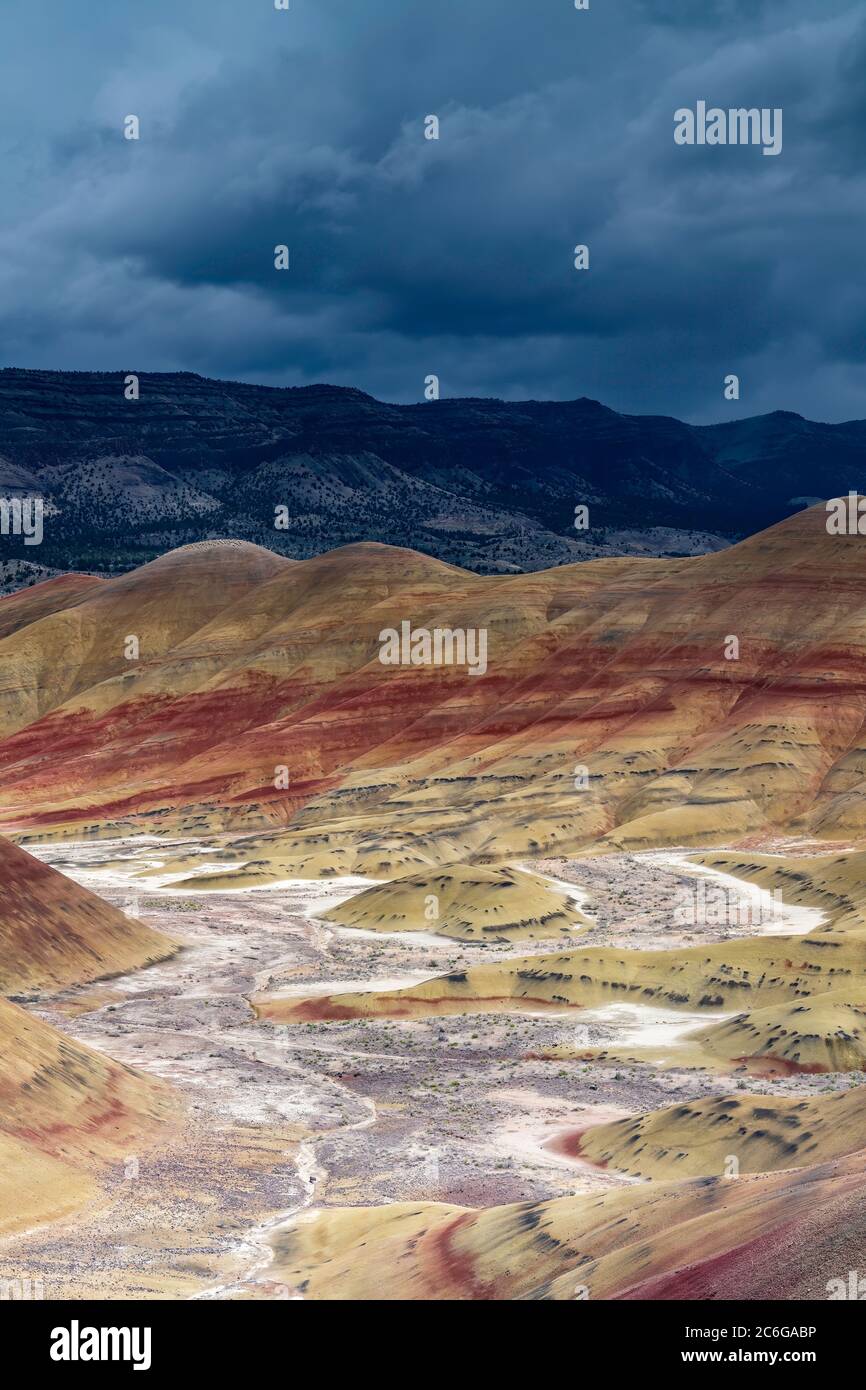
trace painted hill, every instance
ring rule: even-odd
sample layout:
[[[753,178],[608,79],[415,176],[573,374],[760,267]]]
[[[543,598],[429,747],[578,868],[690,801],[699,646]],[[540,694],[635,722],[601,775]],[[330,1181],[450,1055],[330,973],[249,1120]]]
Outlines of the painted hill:
[[[852,994],[841,991],[747,1012],[710,1028],[690,1035],[689,1039],[712,1056],[732,1065],[745,1062],[750,1071],[782,1075],[812,1072],[866,1071],[866,997],[857,986],[852,986]]]
[[[774,952],[763,951],[755,942],[742,943],[742,949],[714,946],[708,958],[717,962],[717,983],[728,982],[716,995],[718,1001],[748,999],[750,1007],[717,1024],[684,1035],[673,1050],[663,1044],[599,1050],[555,1046],[543,1054],[551,1059],[586,1055],[609,1063],[646,1062],[664,1066],[688,1065],[722,1071],[745,1070],[754,1075],[788,1076],[800,1073],[866,1071],[866,1002],[860,968],[850,951],[866,932],[866,856],[862,852],[804,856],[759,855],[748,852],[712,852],[693,856],[695,862],[781,893],[784,904],[820,907],[827,923],[802,937],[788,939],[783,966],[786,974],[797,953],[797,940],[806,948],[800,963],[805,975],[793,988],[778,990],[783,978]],[[831,988],[824,991],[821,972],[809,963],[825,952],[840,953],[838,964],[822,977]],[[676,971],[691,973],[690,960],[678,952],[671,958]]]
[[[866,853],[848,852],[838,855],[811,855],[806,857],[715,852],[694,856],[695,862],[747,880],[769,890],[779,890],[785,903],[819,907],[832,923],[856,928],[866,925]]]
[[[537,1054],[547,1060],[570,1059],[592,1060],[612,1065],[648,1063],[656,1067],[693,1067],[727,1074],[745,1072],[754,1076],[775,1077],[836,1072],[861,1072],[866,1070],[866,1013],[862,979],[856,975],[835,991],[809,996],[794,989],[792,1002],[778,1003],[736,1014],[713,1025],[681,1034],[673,1045],[661,1038],[654,1042],[594,1049],[559,1043]]]
[[[771,1005],[785,1006],[837,993],[847,1009],[852,992],[866,998],[866,935],[824,928],[796,937],[766,936],[723,941],[704,946],[649,951],[590,946],[544,955],[516,957],[479,965],[402,989],[337,994],[306,999],[261,999],[256,1004],[259,1015],[288,1023],[369,1016],[412,1017],[491,1011],[595,1006],[630,1001],[673,1009],[723,1011],[748,1003],[758,1009]]]
[[[94,576],[75,574],[68,574],[40,583],[7,596],[0,601],[0,638],[36,621],[40,618],[76,605],[85,596],[92,596],[104,581]]]
[[[131,970],[172,954],[176,947],[166,937],[133,921],[101,899],[7,841],[0,838],[0,994],[19,994],[68,986]]]
[[[433,873],[413,873],[366,890],[322,915],[337,924],[380,932],[427,931],[466,941],[488,942],[551,938],[559,934],[572,935],[588,924],[586,920],[574,907],[569,897],[535,874],[507,868],[493,869],[455,864]]]
[[[734,1178],[742,1174],[801,1168],[862,1151],[866,1137],[866,1088],[862,1087],[812,1097],[729,1095],[699,1100],[585,1130],[571,1152],[595,1164],[644,1178],[669,1179],[701,1176]],[[730,1159],[737,1163],[737,1173],[730,1170]]]
[[[74,1042],[10,1001],[0,998],[0,1174],[0,1234],[61,1217],[101,1194],[101,1177],[108,1166],[143,1148],[171,1118],[176,1107],[166,1088]],[[0,993],[22,996],[87,982],[133,969],[171,955],[176,948],[169,939],[132,920],[84,888],[7,841],[0,838]]]
[[[70,603],[67,578],[48,581],[23,597],[12,595],[0,602],[0,622],[11,629],[4,645],[0,690],[0,730],[8,734],[73,700],[84,704],[88,692],[96,706],[113,704],[112,678],[122,682],[136,669],[126,656],[128,637],[136,638],[141,657],[151,670],[236,599],[288,564],[266,551],[238,542],[226,542],[213,546],[206,543],[169,554],[129,576],[76,591],[76,601]],[[31,617],[30,607],[41,597],[41,610]],[[170,689],[167,670],[163,690]],[[110,683],[108,691],[99,691],[104,682]]]
[[[866,1234],[863,1151],[819,1166],[728,1180],[720,1177],[630,1186],[601,1194],[475,1210],[441,1204],[399,1203],[377,1208],[338,1208],[321,1211],[275,1236],[275,1277],[315,1300],[377,1299],[398,1300],[676,1300],[827,1299],[829,1282],[858,1267]]]
[[[828,535],[824,510],[817,507],[725,551],[688,559],[603,559],[527,575],[480,577],[411,551],[362,543],[297,563],[245,544],[218,542],[183,548],[30,621],[23,612],[0,646],[0,826],[39,833],[137,828],[243,831],[234,855],[266,875],[271,862],[290,873],[359,872],[379,876],[461,861],[492,864],[585,848],[726,842],[764,834],[797,833],[848,842],[864,833],[866,754],[866,552],[861,537]],[[380,634],[407,621],[416,628],[485,631],[488,669],[477,676],[458,665],[382,665]],[[139,639],[139,660],[126,658],[129,636]]]
[[[10,1002],[0,999],[0,1234],[59,1217],[99,1194],[99,1179],[109,1164],[117,1164],[149,1143],[175,1113],[175,1105],[166,1087],[71,1041]]]

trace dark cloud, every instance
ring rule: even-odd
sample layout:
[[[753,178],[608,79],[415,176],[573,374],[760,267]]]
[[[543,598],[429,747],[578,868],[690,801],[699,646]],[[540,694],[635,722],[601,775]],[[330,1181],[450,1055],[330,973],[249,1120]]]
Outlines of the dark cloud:
[[[639,0],[639,9],[647,22],[680,26],[711,27],[736,23],[748,23],[771,12],[774,6],[774,0]]]
[[[613,406],[710,419],[782,407],[831,419],[866,414],[860,270],[866,175],[855,153],[862,120],[866,34],[857,0],[625,1],[578,12],[565,0],[541,7],[526,0],[367,0],[322,0],[283,11],[211,0],[120,2],[86,22],[57,2],[50,34],[29,5],[7,0],[0,26],[0,325],[6,363],[31,366],[178,369],[283,383],[329,379],[393,399],[418,399],[427,373],[436,372],[448,394],[597,396]],[[681,148],[673,142],[673,112],[700,99],[722,106],[778,106],[784,109],[784,152],[768,159],[756,148]],[[732,371],[743,379],[739,405],[723,402],[722,381]],[[123,141],[120,123],[129,112],[141,116],[142,140]],[[591,271],[580,275],[571,264],[575,243],[590,244]],[[273,247],[291,246],[291,272],[273,270]],[[423,120],[431,112],[442,121],[439,142],[423,139]]]

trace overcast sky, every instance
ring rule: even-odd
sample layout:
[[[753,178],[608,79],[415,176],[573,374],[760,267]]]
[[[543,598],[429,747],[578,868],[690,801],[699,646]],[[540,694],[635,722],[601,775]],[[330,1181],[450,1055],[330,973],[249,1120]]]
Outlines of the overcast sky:
[[[2,0],[0,7],[0,350],[2,365],[115,370],[186,370],[283,386],[329,380],[396,401],[421,399],[427,374],[439,375],[443,395],[599,399],[616,408],[707,421],[783,408],[822,419],[866,418],[866,9],[860,0],[593,0],[585,13],[568,0],[292,0],[288,13],[263,0]],[[752,147],[702,148],[674,144],[674,110],[699,102],[784,109],[783,150],[775,159]],[[723,379],[732,371],[742,378],[740,402],[723,400]],[[589,272],[572,267],[576,243],[590,245]],[[273,269],[277,243],[291,247],[291,270]],[[128,114],[140,117],[141,140],[122,138]],[[440,117],[440,140],[424,140],[424,117]]]

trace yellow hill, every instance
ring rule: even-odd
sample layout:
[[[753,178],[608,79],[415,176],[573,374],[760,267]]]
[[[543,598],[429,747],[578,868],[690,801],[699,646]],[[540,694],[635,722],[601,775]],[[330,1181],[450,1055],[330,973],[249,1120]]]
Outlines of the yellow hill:
[[[255,1004],[260,1016],[286,1022],[374,1016],[403,1017],[545,1007],[594,1006],[611,1002],[630,1002],[693,1010],[722,1011],[789,1003],[840,990],[845,997],[864,985],[866,970],[866,939],[861,934],[819,930],[802,936],[738,939],[674,950],[630,951],[609,947],[590,947],[540,956],[527,956],[480,965],[399,990],[341,994],[305,1000],[263,999]]]
[[[95,1194],[100,1174],[111,1161],[118,1163],[131,1153],[139,1152],[176,1113],[168,1088],[72,1041],[14,1004],[0,998],[0,1156],[14,1164],[15,1183],[0,1181],[0,1232],[52,1217]]]
[[[647,1299],[658,1300],[827,1298],[827,1281],[859,1266],[865,1230],[863,1152],[821,1166],[733,1180],[702,1178],[688,1182],[642,1184],[586,1196],[476,1210],[438,1204],[400,1203],[378,1208],[329,1209],[310,1216],[274,1237],[274,1276],[314,1300],[548,1300]]]
[[[12,732],[76,697],[78,707],[89,690],[99,705],[109,700],[112,680],[122,682],[139,674],[141,662],[148,671],[165,662],[168,653],[242,595],[292,563],[246,542],[216,541],[182,547],[124,576],[75,587],[75,602],[61,602],[68,595],[52,585],[41,586],[48,591],[40,610],[32,598],[29,606],[7,600],[10,628],[13,614],[18,621],[3,641],[0,689],[0,733]],[[139,638],[140,664],[125,658],[125,644],[128,633]],[[108,681],[105,695],[98,689]]]
[[[843,924],[849,930],[866,929],[866,852],[852,852],[827,856],[792,857],[725,851],[694,855],[694,862],[747,880],[769,890],[779,890],[785,903],[820,907],[833,925]]]
[[[819,907],[829,921],[799,939],[808,954],[800,961],[813,983],[802,981],[780,993],[777,960],[763,959],[761,979],[722,967],[730,982],[754,999],[755,1006],[715,1025],[680,1036],[675,1047],[663,1044],[603,1049],[575,1049],[565,1044],[547,1049],[543,1055],[551,1060],[580,1056],[613,1063],[650,1062],[659,1066],[688,1065],[720,1070],[744,1069],[754,1075],[785,1076],[801,1072],[841,1072],[866,1070],[866,991],[857,959],[866,924],[866,855],[857,852],[831,856],[787,857],[725,851],[694,855],[695,862],[782,893],[783,903]],[[765,954],[753,940],[734,952],[739,962]],[[822,953],[828,962],[823,993],[819,973],[811,965]],[[797,957],[796,938],[788,938],[785,972]],[[713,955],[734,955],[730,947],[712,947]],[[718,998],[736,1004],[740,1001],[734,992]]]
[[[27,1144],[0,1133],[0,1236],[10,1235],[42,1223],[61,1219],[94,1198],[100,1191],[93,1175],[80,1168],[52,1157]]]
[[[705,1028],[682,1033],[672,1041],[663,1039],[650,1043],[597,1048],[558,1044],[544,1049],[537,1055],[547,1060],[582,1059],[617,1065],[633,1063],[651,1064],[656,1067],[692,1067],[726,1073],[743,1071],[763,1077],[786,1077],[802,1073],[859,1072],[866,1070],[866,1004],[859,1002],[864,996],[862,988],[851,995],[844,989],[784,1003],[778,1003],[738,1014]]]
[[[638,1177],[664,1179],[704,1176],[718,1177],[799,1168],[854,1153],[866,1145],[866,1088],[861,1087],[810,1098],[738,1095],[706,1098],[587,1129],[580,1137],[576,1152],[591,1162]]]
[[[381,932],[429,931],[461,940],[478,942],[549,938],[560,934],[571,935],[587,925],[586,920],[574,907],[570,898],[536,875],[515,869],[496,869],[456,864],[434,872],[408,874],[383,885],[376,885],[323,914],[326,919],[342,925]]]
[[[12,994],[41,989],[54,989],[127,971],[171,955],[177,948],[168,938],[132,920],[90,892],[7,841],[0,839],[0,993]]]
[[[91,596],[106,582],[97,577],[71,573],[47,580],[9,595],[0,599],[0,638],[51,614],[73,606],[86,597]]]
[[[852,997],[845,992],[833,992],[798,1001],[751,1011],[688,1035],[685,1040],[688,1045],[695,1044],[711,1057],[729,1063],[746,1062],[750,1071],[771,1075],[788,1075],[800,1072],[841,1072],[866,1070],[866,989]]]

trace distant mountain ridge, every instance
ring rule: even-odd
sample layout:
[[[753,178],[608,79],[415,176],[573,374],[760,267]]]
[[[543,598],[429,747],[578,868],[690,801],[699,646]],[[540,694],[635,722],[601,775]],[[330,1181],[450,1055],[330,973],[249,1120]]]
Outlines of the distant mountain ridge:
[[[717,548],[783,519],[809,501],[864,487],[866,420],[822,425],[785,411],[711,426],[691,426],[672,417],[623,415],[587,398],[566,402],[455,399],[396,405],[380,402],[358,390],[324,385],[281,388],[213,380],[190,373],[140,373],[138,401],[124,398],[125,373],[0,370],[0,496],[41,492],[54,506],[41,547],[25,547],[20,537],[0,538],[0,583],[15,588],[42,570],[118,572],[184,543],[219,536],[240,537],[300,559],[361,539],[407,546],[481,573],[526,571],[605,554],[692,554]],[[574,509],[589,506],[589,530],[574,530]],[[274,529],[277,506],[285,508],[285,529]]]

